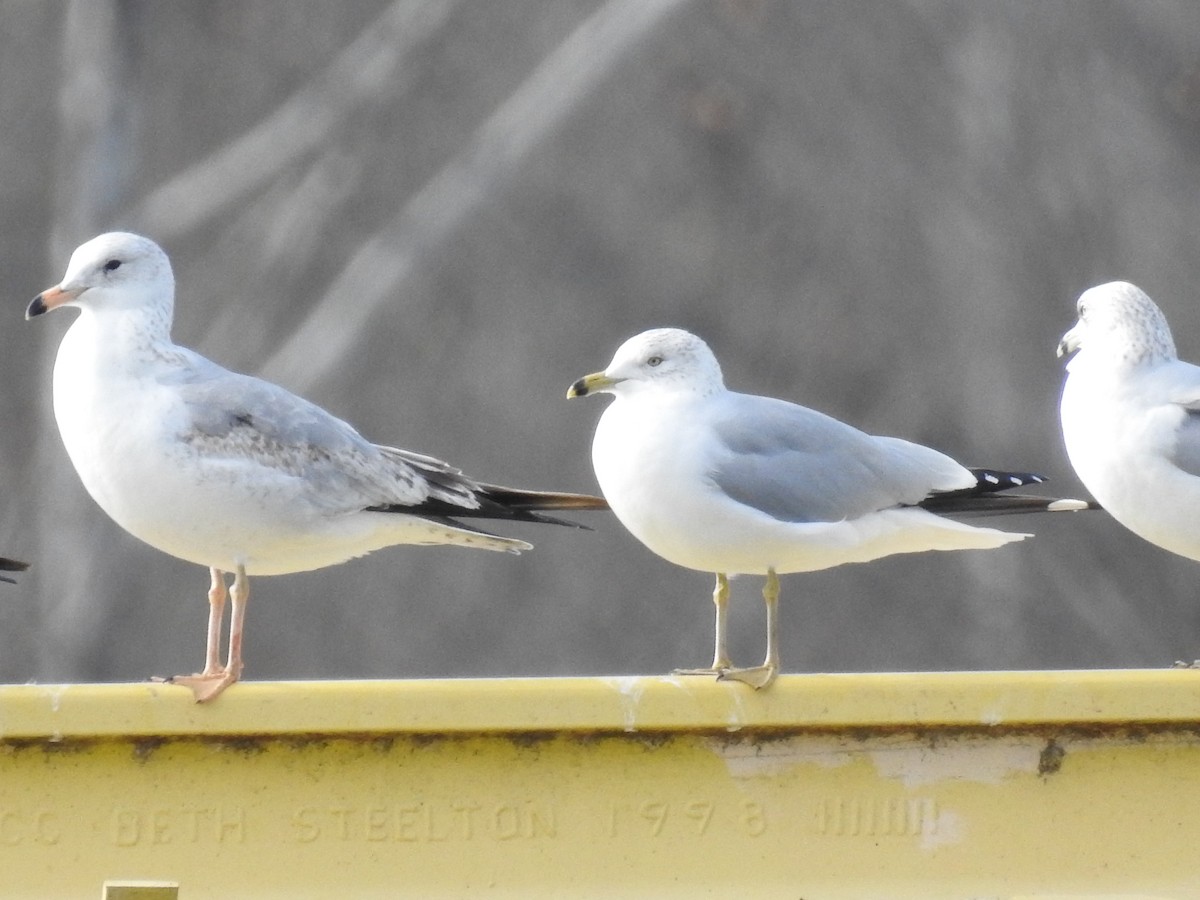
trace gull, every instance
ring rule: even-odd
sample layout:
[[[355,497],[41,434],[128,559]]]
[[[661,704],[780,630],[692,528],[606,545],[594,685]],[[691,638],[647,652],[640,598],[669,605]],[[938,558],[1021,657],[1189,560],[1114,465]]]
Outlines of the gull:
[[[479,518],[575,525],[537,511],[607,508],[602,499],[585,495],[519,490],[473,480],[439,459],[369,442],[347,423],[273,383],[229,371],[171,340],[175,282],[167,255],[151,239],[128,233],[106,233],[75,249],[62,281],[29,303],[26,319],[60,307],[76,307],[80,313],[62,339],[53,374],[54,412],[66,450],[87,492],[118,525],[159,551],[210,568],[209,615],[204,670],[166,680],[192,688],[196,701],[209,701],[239,679],[249,576],[295,573],[333,565],[395,544],[454,545],[517,553],[532,547],[524,541],[492,534],[460,520]],[[228,598],[231,608],[227,661],[220,663],[223,613]]]
[[[1139,288],[1126,282],[1112,282],[1086,290],[1077,301],[1078,322],[1061,337],[1057,350],[1058,357],[1070,356],[1060,406],[1060,419],[1068,457],[1079,478],[1097,500],[1117,521],[1144,539],[1178,555],[1200,561],[1200,367],[1180,360],[1166,319],[1158,306]]]
[[[779,399],[736,393],[726,389],[718,361],[702,339],[678,328],[648,330],[622,343],[606,370],[580,378],[568,389],[568,399],[602,392],[615,395],[597,425],[591,452],[596,478],[617,519],[647,548],[675,565],[715,574],[715,650],[712,667],[677,671],[740,681],[759,689],[772,683],[779,670],[777,612],[780,574],[813,571],[905,552],[995,548],[1031,535],[969,525],[950,517],[1086,508],[1080,501],[1001,493],[1007,489],[1044,480],[1040,475],[967,468],[936,450],[896,438],[869,435],[822,413]],[[735,574],[766,576],[767,650],[761,666],[734,668],[725,647],[729,577]]]
[[[17,561],[12,559],[0,557],[0,571],[18,572],[24,571],[30,567],[27,563]],[[0,575],[0,581],[11,583],[15,583],[15,579],[5,576]]]

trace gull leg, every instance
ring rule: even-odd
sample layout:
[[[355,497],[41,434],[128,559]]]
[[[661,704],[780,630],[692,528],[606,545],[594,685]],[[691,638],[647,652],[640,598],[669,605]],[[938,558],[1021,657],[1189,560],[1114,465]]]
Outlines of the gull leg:
[[[170,683],[187,684],[187,680],[194,679],[218,677],[224,674],[224,669],[220,663],[220,647],[224,610],[228,595],[225,582],[225,572],[215,568],[210,568],[211,585],[208,593],[209,609],[209,616],[207,629],[205,663],[203,671],[192,675],[179,675],[164,679],[156,678],[152,680]]]
[[[727,628],[729,592],[729,584],[727,575],[723,573],[717,573],[713,599],[715,610],[714,641],[714,657],[712,665],[713,670],[720,671],[730,668],[731,664],[727,649]]]
[[[232,589],[232,603],[230,637],[226,670],[230,678],[225,686],[239,680],[243,667],[242,652],[244,621],[247,603],[250,591],[244,565],[239,564]]]
[[[728,576],[723,573],[717,573],[713,597],[715,609],[715,647],[712,668],[680,669],[674,670],[673,675],[720,675],[732,666],[727,651],[727,627],[729,592]]]
[[[766,654],[763,662],[760,666],[745,668],[730,668],[720,673],[719,680],[735,680],[748,684],[757,689],[765,688],[776,679],[779,669],[778,628],[778,602],[780,594],[780,587],[778,577],[774,569],[770,567],[763,590],[763,595],[766,608],[767,642]]]
[[[221,669],[219,658],[220,653],[221,631],[224,609],[228,594],[225,582],[225,573],[215,568],[210,568],[211,585],[208,595],[210,610],[207,635],[205,664],[202,675],[211,675],[219,673]]]
[[[212,584],[209,594],[210,606],[209,628],[206,645],[206,663],[204,671],[199,674],[174,676],[167,681],[192,689],[196,702],[212,700],[239,678],[242,668],[242,637],[246,604],[249,594],[248,579],[243,565],[239,564],[231,592],[226,590],[223,572],[211,568]],[[224,606],[228,596],[232,600],[228,662],[223,666],[219,663],[221,630]]]

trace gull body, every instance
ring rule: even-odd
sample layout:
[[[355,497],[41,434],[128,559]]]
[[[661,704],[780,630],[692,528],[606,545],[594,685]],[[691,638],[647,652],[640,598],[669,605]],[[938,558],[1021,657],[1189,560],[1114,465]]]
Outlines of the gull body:
[[[1128,282],[1113,282],[1089,289],[1077,300],[1078,321],[1059,341],[1058,356],[1070,356],[1060,406],[1061,425],[1068,456],[1081,481],[1114,518],[1142,538],[1179,555],[1200,561],[1200,368],[1179,359],[1165,315],[1143,291]]]
[[[679,328],[649,330],[624,342],[606,369],[576,381],[567,396],[606,392],[616,397],[598,422],[592,448],[593,466],[603,493],[620,522],[650,550],[676,565],[717,574],[716,650],[712,668],[699,670],[765,687],[778,670],[774,616],[779,574],[813,571],[907,552],[996,548],[1029,535],[970,525],[946,516],[1082,507],[1072,501],[999,494],[1003,489],[1042,480],[1039,476],[968,469],[936,450],[896,438],[871,436],[826,415],[786,401],[728,391],[715,356],[701,339]],[[767,576],[768,654],[761,667],[732,668],[724,649],[724,608],[728,595],[727,576],[735,573]]]
[[[674,564],[701,571],[762,575],[813,571],[900,553],[939,549],[992,548],[1027,537],[943,518],[915,505],[934,492],[972,488],[977,482],[971,472],[938,452],[907,442],[870,436],[820,413],[778,400],[723,391],[706,394],[672,390],[631,403],[619,394],[598,422],[593,445],[593,463],[598,482],[618,519],[648,548]],[[820,470],[858,452],[862,457],[852,477],[863,476],[871,485],[846,483],[857,496],[829,497]],[[766,423],[760,435],[738,430],[747,413]],[[778,428],[797,434],[802,444],[769,446],[772,439],[787,438]],[[811,477],[791,482],[795,465],[809,469]],[[793,515],[784,509],[790,498],[799,502]],[[869,500],[864,491],[880,489],[879,500]],[[811,444],[804,434],[819,434]]]
[[[87,491],[110,517],[130,533],[161,551],[210,568],[212,611],[205,673],[174,679],[197,688],[197,699],[209,699],[237,678],[240,667],[240,624],[249,576],[282,574],[322,568],[395,544],[456,545],[517,553],[532,546],[525,542],[484,532],[458,520],[477,517],[562,523],[535,510],[602,507],[602,500],[578,495],[520,491],[474,481],[441,460],[369,442],[345,422],[275,384],[229,371],[171,340],[175,280],[166,254],[150,239],[126,233],[108,233],[87,242],[73,253],[62,283],[36,297],[26,313],[29,318],[60,306],[77,307],[80,314],[62,339],[53,374],[54,411],[66,450]],[[236,572],[231,662],[222,667],[214,658],[224,600],[226,572]]]

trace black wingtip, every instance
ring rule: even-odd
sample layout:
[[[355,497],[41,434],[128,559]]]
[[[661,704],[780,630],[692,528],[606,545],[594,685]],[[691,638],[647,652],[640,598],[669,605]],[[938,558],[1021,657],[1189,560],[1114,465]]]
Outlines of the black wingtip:
[[[492,485],[482,485],[478,495],[482,500],[485,496],[492,503],[486,504],[486,508],[494,509],[492,502],[505,510],[504,517],[516,521],[526,521],[544,524],[551,524],[591,531],[590,527],[574,521],[547,514],[547,510],[559,511],[610,510],[605,498],[582,494],[521,490]]]
[[[455,520],[480,518],[504,521],[517,521],[557,525],[584,530],[593,530],[589,526],[547,514],[546,510],[609,510],[609,504],[602,498],[589,495],[552,492],[528,491],[481,483],[474,492],[479,505],[473,509],[432,497],[417,505],[389,505],[370,507],[372,511],[409,514],[433,519],[450,518]],[[463,527],[461,522],[455,522],[456,526]]]
[[[1094,501],[1090,501],[1005,492],[1018,487],[1045,483],[1049,479],[1037,473],[1013,472],[981,468],[970,468],[970,472],[976,477],[976,485],[961,489],[934,493],[916,505],[929,511],[952,518],[964,518],[1040,512],[1071,511],[1101,508]]]
[[[29,564],[15,560],[0,557],[0,570],[5,571],[20,572],[29,569]],[[9,583],[16,583],[14,578],[0,575],[0,580]]]
[[[967,488],[968,492],[991,493],[1029,485],[1045,483],[1049,479],[1045,476],[1037,473],[1004,471],[985,468],[970,468],[971,473],[975,476],[977,483],[975,489]]]

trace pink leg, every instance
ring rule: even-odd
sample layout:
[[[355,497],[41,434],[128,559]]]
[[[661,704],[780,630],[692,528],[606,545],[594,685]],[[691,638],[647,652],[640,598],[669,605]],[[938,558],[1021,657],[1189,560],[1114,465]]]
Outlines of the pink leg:
[[[213,699],[238,680],[242,669],[242,639],[246,602],[249,595],[248,581],[244,566],[238,565],[231,592],[226,590],[223,573],[215,569],[211,570],[213,579],[209,595],[210,603],[209,629],[206,650],[206,670],[200,674],[174,676],[169,682],[188,687],[193,691],[196,702],[205,702]],[[224,605],[227,595],[231,601],[231,618],[228,663],[224,666],[220,665],[219,658],[221,623]]]
[[[220,662],[221,629],[225,604],[228,596],[224,572],[211,568],[211,585],[208,595],[210,610],[207,637],[205,665],[202,674],[207,675],[223,674]]]
[[[230,684],[240,677],[243,666],[242,653],[242,643],[245,613],[249,594],[249,585],[244,566],[239,564],[232,589],[230,636],[226,671],[231,677]]]

